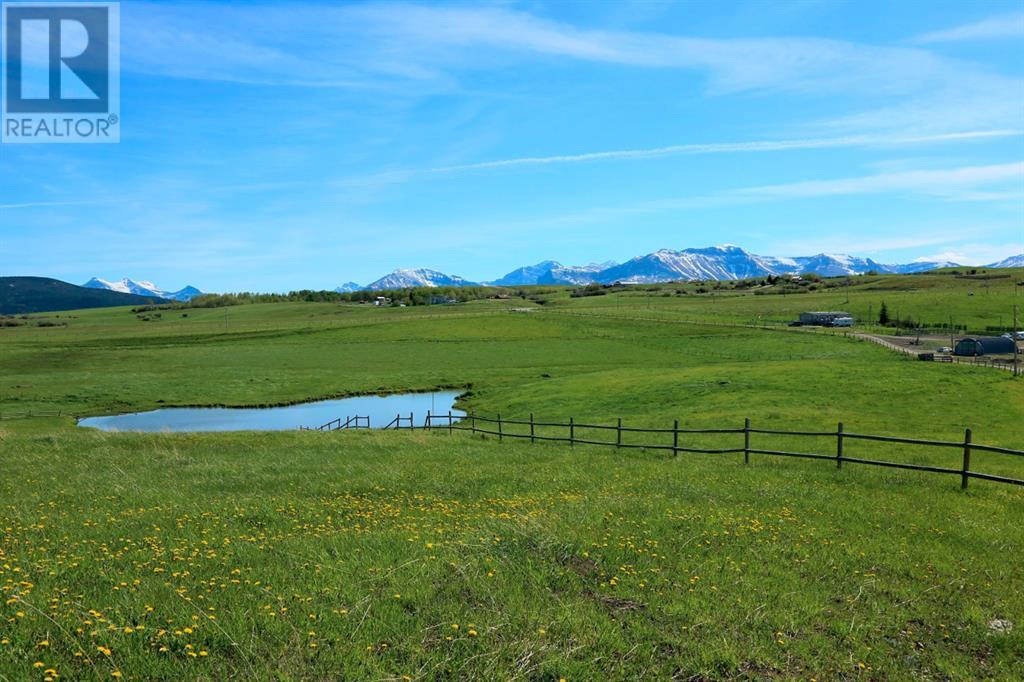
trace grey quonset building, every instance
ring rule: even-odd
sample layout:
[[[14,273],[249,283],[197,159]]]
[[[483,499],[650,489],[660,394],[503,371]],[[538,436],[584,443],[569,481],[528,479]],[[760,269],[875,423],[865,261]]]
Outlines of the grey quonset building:
[[[1015,342],[1011,338],[1001,337],[967,337],[958,341],[954,349],[954,355],[961,356],[978,356],[990,354],[1012,354],[1016,352]]]

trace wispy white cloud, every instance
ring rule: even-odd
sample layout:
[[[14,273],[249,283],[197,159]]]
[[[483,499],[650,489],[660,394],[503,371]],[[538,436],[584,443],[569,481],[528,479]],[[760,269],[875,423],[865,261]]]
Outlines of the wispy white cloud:
[[[1006,137],[1020,137],[1023,133],[1019,130],[1003,129],[916,136],[861,135],[844,137],[754,141],[744,142],[672,145],[654,148],[593,152],[570,155],[558,155],[538,157],[523,157],[457,165],[437,167],[417,172],[440,173],[525,166],[593,162],[600,161],[646,159],[680,155],[752,153],[852,147],[881,147],[967,141]]]
[[[864,255],[875,257],[879,254],[899,251],[914,250],[931,247],[953,244],[962,239],[962,231],[928,229],[890,237],[866,237],[862,235],[852,236],[848,233],[826,233],[807,238],[775,242],[769,246],[773,253],[794,255],[825,252]]]
[[[93,205],[112,202],[96,201],[38,201],[36,202],[29,202],[5,204],[0,204],[0,211],[40,208]]]
[[[1014,126],[1019,120],[1019,108],[1006,93],[1021,91],[1021,80],[995,73],[976,64],[939,55],[917,46],[883,46],[812,37],[711,39],[644,31],[604,30],[555,21],[507,7],[369,2],[343,6],[191,3],[185,6],[135,2],[123,9],[123,70],[201,80],[327,88],[385,89],[403,97],[459,90],[461,81],[474,73],[523,60],[561,60],[649,69],[685,70],[704,80],[711,96],[745,93],[861,96],[866,105],[821,123],[841,130],[946,130]]]
[[[838,137],[670,145],[651,148],[590,152],[574,154],[511,158],[427,168],[395,170],[366,176],[350,177],[331,181],[332,186],[365,188],[386,186],[419,177],[455,173],[565,164],[578,164],[617,161],[641,160],[686,155],[762,153],[772,152],[861,147],[875,147],[880,148],[976,141],[1024,136],[1024,130],[996,129],[925,135],[900,136],[892,135],[865,135]]]
[[[1015,38],[1024,37],[1024,12],[1017,12],[987,18],[977,22],[962,25],[945,30],[928,33],[914,38],[912,42],[923,44],[964,41]]]
[[[727,194],[740,198],[777,199],[798,199],[816,197],[884,193],[911,193],[962,201],[989,200],[1024,200],[1024,162],[1007,163],[936,170],[916,170],[837,179],[806,181],[733,190]]]
[[[995,263],[1013,255],[1024,253],[1024,240],[1014,243],[990,243],[982,242],[954,243],[950,248],[937,252],[927,254],[916,259],[919,262],[935,262],[948,261],[965,265],[982,265]]]
[[[708,39],[649,32],[611,31],[583,28],[500,7],[441,6],[400,3],[370,3],[337,7],[298,4],[285,7],[266,5],[235,6],[201,3],[180,6],[139,3],[125,9],[124,68],[203,79],[349,86],[380,76],[408,80],[439,79],[449,70],[483,69],[509,57],[540,56],[650,68],[679,68],[705,71],[715,92],[758,90],[833,92],[865,91],[904,92],[948,77],[951,67],[961,72],[964,66],[916,48],[861,45],[842,41],[813,38]]]

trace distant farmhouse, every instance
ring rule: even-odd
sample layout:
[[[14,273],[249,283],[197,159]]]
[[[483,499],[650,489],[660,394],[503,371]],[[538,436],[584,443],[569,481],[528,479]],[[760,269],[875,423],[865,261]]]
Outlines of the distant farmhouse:
[[[801,313],[799,317],[800,325],[811,326],[842,327],[849,327],[853,325],[853,319],[850,313],[842,311],[816,311]]]
[[[1004,336],[999,337],[967,337],[958,341],[954,349],[954,355],[961,356],[977,356],[993,354],[1013,354],[1017,351],[1014,339]]]

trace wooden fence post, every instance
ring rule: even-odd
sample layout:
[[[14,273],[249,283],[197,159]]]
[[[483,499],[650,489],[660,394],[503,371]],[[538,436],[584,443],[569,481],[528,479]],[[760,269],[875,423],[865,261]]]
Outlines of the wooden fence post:
[[[575,429],[574,418],[570,416],[569,428],[570,426],[570,446],[574,446],[575,440]]]
[[[744,433],[744,464],[749,466],[750,458],[750,440],[751,436],[750,431],[750,417],[745,418]]]
[[[621,417],[617,420],[616,439],[616,448],[619,449],[622,443],[622,421]]]
[[[410,412],[409,416],[410,430],[414,430],[414,413]]]
[[[474,411],[472,412],[471,413],[471,430],[473,434],[475,434],[477,429],[476,428],[476,424],[475,411]]]
[[[676,418],[673,425],[673,443],[672,448],[673,452],[673,456],[678,456],[679,421]]]
[[[503,440],[502,422],[500,412],[497,415],[497,423],[498,429],[499,441]]]
[[[972,436],[971,429],[967,428],[965,431],[963,451],[962,477],[961,488],[965,490],[968,486],[970,465],[971,445]]]
[[[530,436],[531,444],[535,444],[535,430],[534,419],[534,415],[531,411],[530,416]]]
[[[449,435],[451,435],[453,431],[453,416],[451,410],[449,410],[448,415],[448,431]]]
[[[426,430],[431,428],[431,414],[430,410],[427,410],[426,415],[425,422],[425,426]]]
[[[842,462],[844,451],[844,435],[843,437],[844,428],[843,423],[839,421],[837,429],[837,453],[836,457],[837,461],[837,469],[842,469]]]

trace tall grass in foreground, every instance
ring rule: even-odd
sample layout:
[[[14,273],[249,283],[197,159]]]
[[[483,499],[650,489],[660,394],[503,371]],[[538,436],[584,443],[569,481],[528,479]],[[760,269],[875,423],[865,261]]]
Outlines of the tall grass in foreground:
[[[741,460],[512,443],[436,433],[133,435],[58,431],[4,435],[0,457],[0,587],[4,595],[0,674],[10,679],[183,678],[509,679],[763,678],[836,679],[1011,679],[1020,672],[1024,583],[1018,559],[1024,549],[1024,494],[1015,488],[976,481],[965,494],[943,476],[757,458],[746,468]],[[1017,625],[1006,633],[994,624],[1006,619]]]

